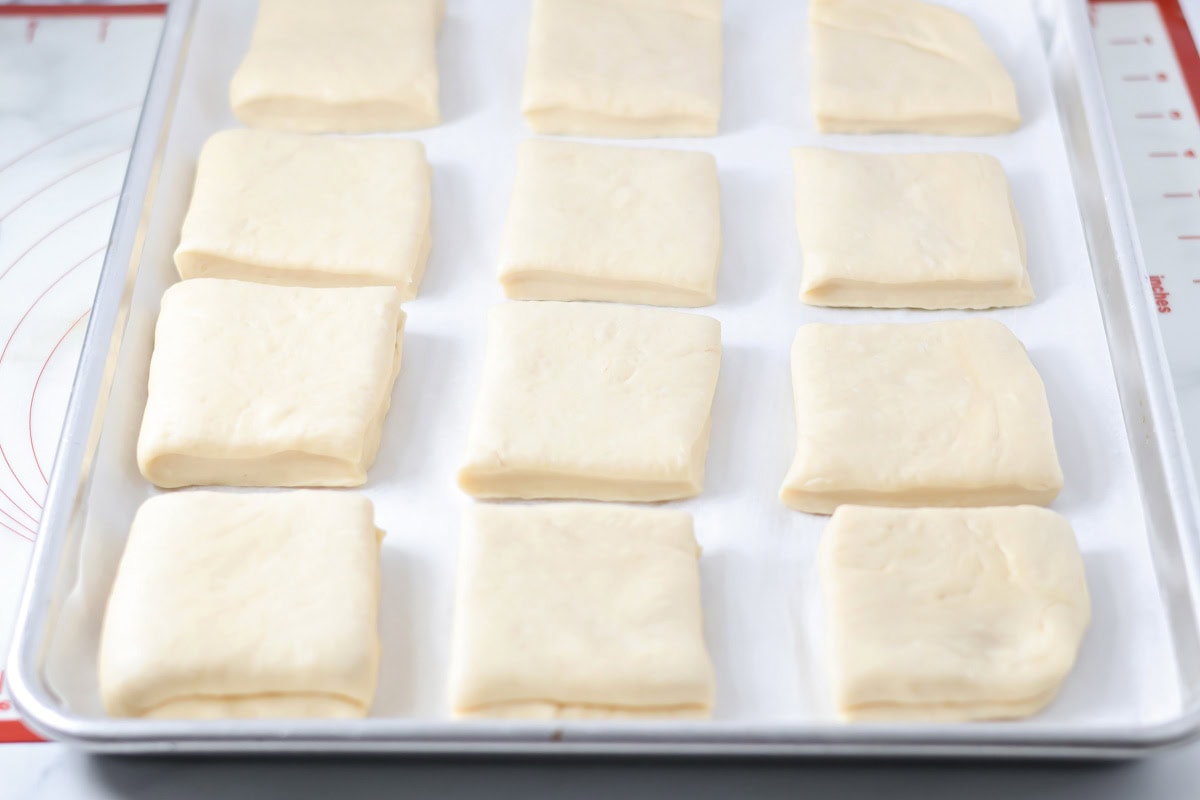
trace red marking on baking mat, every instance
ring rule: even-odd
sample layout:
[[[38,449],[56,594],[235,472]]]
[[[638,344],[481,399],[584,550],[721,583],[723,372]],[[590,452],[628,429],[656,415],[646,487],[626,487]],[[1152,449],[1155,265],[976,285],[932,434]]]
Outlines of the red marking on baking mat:
[[[70,216],[57,225],[32,244],[0,273],[0,281],[27,256],[37,247],[53,235],[72,222],[100,206],[117,198],[119,193],[114,193],[101,199]]]
[[[36,397],[43,377],[52,359],[68,336],[90,313],[90,309],[76,318],[57,341],[43,362],[36,378],[31,392],[27,416],[30,449],[36,466],[44,484],[48,483],[47,477],[38,455],[33,432],[33,419]]]
[[[7,492],[0,488],[0,496],[4,497],[11,505],[14,508],[32,521],[34,525],[39,524],[39,518],[28,512],[13,499]]]
[[[39,743],[47,741],[31,731],[18,720],[0,721],[0,744],[31,743]]]
[[[92,159],[74,168],[33,192],[4,212],[0,214],[0,223],[4,220],[39,195],[71,177],[94,165],[114,157],[128,153],[130,148],[126,147]]]
[[[1179,153],[1175,151],[1156,151],[1149,153],[1149,157],[1154,158],[1174,158],[1179,156]]]
[[[7,16],[32,17],[116,16],[161,15],[166,12],[167,3],[121,3],[111,4],[89,3],[75,4],[34,4],[0,5],[0,17]]]
[[[0,723],[0,743],[36,742],[45,741],[30,731],[18,719],[2,719]],[[10,714],[12,710],[11,702],[3,698],[4,673],[0,670],[0,713]]]
[[[118,108],[84,120],[45,140],[0,166],[0,172],[4,171],[45,147],[94,124],[105,121],[120,114],[140,109],[140,102]],[[0,6],[1,10],[8,6]]]
[[[15,501],[7,492],[0,488],[0,496],[8,500],[12,507],[30,520],[33,524],[35,526],[39,524],[39,518],[28,512]]]
[[[1195,193],[1191,192],[1167,192],[1163,194],[1163,198],[1191,198],[1195,196]]]
[[[11,332],[4,346],[0,351],[0,363],[1,365],[18,331],[37,305],[50,291],[70,274],[88,261],[106,250],[106,244],[99,247],[62,273],[48,286],[43,290],[22,315]],[[42,504],[26,486],[17,473],[4,449],[2,440],[0,443],[0,456],[19,486],[40,511]]]
[[[25,727],[18,719],[0,720],[0,743],[22,743],[41,742],[46,741]],[[12,712],[11,704],[6,700],[0,700],[0,712]],[[0,670],[0,691],[3,687],[4,673]]]
[[[1149,280],[1158,313],[1171,313],[1172,309],[1169,302],[1170,292],[1166,289],[1165,282],[1165,277],[1161,275],[1150,275]]]
[[[6,529],[27,540],[33,542],[35,535],[35,531],[26,524],[18,520],[10,514],[2,509],[0,509],[0,514],[6,521],[0,523]]]
[[[1195,109],[1200,111],[1200,56],[1179,0],[1149,0],[1157,7],[1179,62],[1181,70]],[[1089,0],[1094,5],[1101,5],[1106,3],[1129,2],[1129,0]],[[1166,76],[1159,72],[1159,80],[1165,80]],[[1150,37],[1145,37],[1148,43]]]
[[[35,541],[34,535],[29,534],[22,532],[22,531],[12,527],[6,523],[0,521],[0,528],[8,531],[22,539],[23,539],[31,543]]]

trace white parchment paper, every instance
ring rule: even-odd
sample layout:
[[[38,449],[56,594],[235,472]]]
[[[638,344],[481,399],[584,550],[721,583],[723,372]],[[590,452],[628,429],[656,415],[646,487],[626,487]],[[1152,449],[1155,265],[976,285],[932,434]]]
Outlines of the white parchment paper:
[[[788,354],[797,325],[815,321],[849,323],[946,319],[973,313],[818,309],[798,302],[801,255],[793,220],[791,146],[817,144],[873,151],[983,150],[1000,158],[1008,172],[1029,242],[1029,270],[1038,299],[1029,307],[980,313],[1007,323],[1025,343],[1047,386],[1067,486],[1053,507],[1070,518],[1084,551],[1095,616],[1075,669],[1055,704],[1038,718],[1014,725],[1137,725],[1179,714],[1180,697],[1168,630],[1150,559],[1141,505],[1039,32],[1028,2],[941,1],[970,13],[1015,79],[1025,123],[1012,135],[972,138],[905,136],[818,136],[807,111],[806,3],[725,0],[724,106],[719,137],[641,143],[712,152],[719,162],[724,245],[717,306],[699,310],[722,321],[724,348],[703,497],[677,504],[693,512],[701,544],[706,633],[719,677],[715,724],[834,722],[826,698],[813,555],[825,518],[788,511],[775,496],[795,443]],[[503,299],[494,275],[518,142],[529,135],[518,110],[529,10],[523,1],[451,0],[438,46],[444,125],[410,135],[424,142],[433,167],[433,250],[419,298],[405,306],[409,316],[402,366],[377,463],[366,486],[384,530],[382,620],[384,659],[374,717],[444,718],[456,544],[461,510],[470,502],[454,485],[481,372],[487,307]],[[62,613],[46,668],[48,680],[67,706],[81,714],[100,715],[94,660],[104,602],[133,512],[154,490],[139,476],[133,458],[159,296],[176,277],[171,260],[201,144],[213,131],[237,125],[228,108],[227,84],[247,44],[255,8],[243,0],[201,1],[96,466],[77,589]]]

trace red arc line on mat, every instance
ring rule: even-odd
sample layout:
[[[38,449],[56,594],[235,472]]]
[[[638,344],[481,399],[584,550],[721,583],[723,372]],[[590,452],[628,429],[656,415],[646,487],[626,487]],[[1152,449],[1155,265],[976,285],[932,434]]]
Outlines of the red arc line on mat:
[[[40,524],[39,522],[39,518],[31,514],[18,504],[16,502],[7,492],[0,488],[0,495],[9,501],[15,509],[28,518],[36,525]],[[5,516],[16,521],[12,516],[6,513]],[[22,523],[23,527],[28,527],[28,524]]]
[[[90,309],[75,319],[54,345],[44,361],[38,374],[31,392],[28,410],[28,427],[30,448],[35,464],[42,479],[43,483],[49,483],[46,474],[40,462],[34,442],[33,429],[33,415],[36,396],[42,379],[50,362],[65,340],[71,333],[90,313]]]
[[[68,136],[92,125],[106,120],[126,112],[139,109],[141,105],[141,101],[127,105],[81,122],[44,141],[0,166],[0,172],[4,171],[36,152]]]
[[[88,261],[106,250],[107,245],[102,245],[65,271],[48,286],[42,292],[25,311],[10,334],[4,346],[0,351],[0,364],[2,364],[12,342],[22,325],[39,302],[58,284],[74,271]],[[3,447],[4,443],[0,442],[0,456],[22,490],[33,502],[38,509],[42,508],[41,502],[30,492],[14,469]],[[9,501],[15,503],[12,498],[5,494]]]
[[[26,525],[17,521],[16,519],[2,510],[0,510],[0,514],[12,522],[11,525],[0,520],[0,526],[21,538],[31,542],[35,540],[35,532]],[[16,524],[17,528],[11,527]]]
[[[10,520],[12,524],[16,525],[26,531],[31,535],[35,533],[35,529],[28,524],[17,519],[2,508],[0,508],[0,515],[3,515],[6,519]],[[38,521],[34,520],[36,526],[37,522]]]
[[[114,193],[79,211],[70,217],[64,220],[33,243],[0,273],[0,281],[38,246],[67,225],[103,204],[117,198],[118,194]]]
[[[130,148],[124,148],[93,159],[60,176],[32,193],[0,215],[1,222],[39,195],[71,177],[92,166],[115,156],[127,153]]]
[[[0,497],[3,497],[9,501],[15,509],[32,521],[34,525],[39,525],[39,518],[31,514],[14,501],[3,489],[0,489]],[[26,527],[29,526],[25,523],[20,523]],[[5,513],[11,519],[16,519]]]

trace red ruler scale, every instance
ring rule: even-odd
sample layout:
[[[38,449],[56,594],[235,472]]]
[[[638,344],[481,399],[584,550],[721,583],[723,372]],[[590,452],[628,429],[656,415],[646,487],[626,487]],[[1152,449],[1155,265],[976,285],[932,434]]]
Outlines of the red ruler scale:
[[[1094,27],[1100,23],[1096,8],[1108,5],[1126,5],[1155,6],[1168,39],[1174,52],[1192,100],[1193,110],[1200,109],[1200,57],[1185,14],[1178,0],[1089,0],[1092,7],[1092,19]],[[1154,45],[1154,37],[1150,33],[1111,35],[1104,40],[1104,44],[1115,47],[1130,47]],[[1134,82],[1156,80],[1164,83],[1170,78],[1165,72],[1135,73],[1122,75],[1122,80]],[[1146,118],[1163,118],[1160,116],[1147,116]]]
[[[1153,303],[1175,384],[1178,403],[1192,454],[1200,454],[1200,315],[1200,65],[1200,57],[1187,13],[1200,25],[1200,0],[1089,0],[1094,42],[1132,207],[1147,285],[1148,301]]]

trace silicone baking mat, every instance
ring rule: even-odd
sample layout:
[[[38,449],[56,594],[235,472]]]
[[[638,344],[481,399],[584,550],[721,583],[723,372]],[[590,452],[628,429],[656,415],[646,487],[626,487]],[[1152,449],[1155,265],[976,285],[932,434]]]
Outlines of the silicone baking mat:
[[[164,4],[101,4],[33,5],[0,5],[0,653],[7,653],[15,613],[79,351],[161,25]],[[17,720],[5,693],[0,671],[0,743],[36,740]]]

